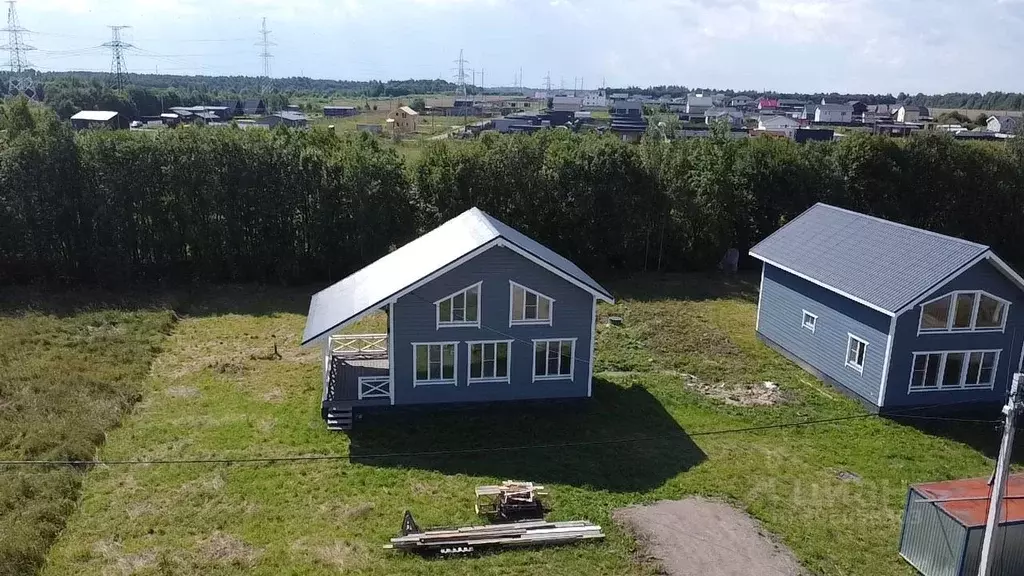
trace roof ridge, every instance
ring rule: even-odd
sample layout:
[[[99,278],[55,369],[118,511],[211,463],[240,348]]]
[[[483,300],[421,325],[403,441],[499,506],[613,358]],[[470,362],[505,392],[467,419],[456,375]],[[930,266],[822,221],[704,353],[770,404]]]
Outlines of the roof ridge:
[[[952,240],[968,245],[977,247],[987,251],[992,248],[986,245],[964,239],[901,223],[839,207],[822,202],[817,202],[814,206],[820,205],[830,209],[869,219],[886,224],[923,233],[945,239]]]
[[[497,228],[494,224],[495,218],[484,211],[475,206],[474,206],[467,210],[465,214],[469,214],[471,213],[485,224],[492,233],[496,236],[505,237]]]

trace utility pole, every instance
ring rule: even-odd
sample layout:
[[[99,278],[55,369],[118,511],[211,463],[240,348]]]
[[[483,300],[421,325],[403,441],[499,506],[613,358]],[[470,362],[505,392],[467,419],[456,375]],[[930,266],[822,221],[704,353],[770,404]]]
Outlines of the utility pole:
[[[25,69],[31,67],[25,52],[36,49],[25,43],[24,36],[30,31],[20,26],[18,19],[14,0],[8,0],[8,12],[7,27],[1,30],[8,34],[8,43],[0,47],[10,53],[10,59],[9,64],[11,73],[8,90],[8,95],[24,95],[30,99],[34,99],[36,95],[33,76],[25,74]]]
[[[463,51],[461,48],[460,51],[459,58],[453,62],[457,63],[456,78],[459,89],[457,90],[464,96],[466,96],[466,71],[465,64],[469,63],[463,56]]]
[[[259,80],[258,89],[258,93],[263,94],[269,89],[271,70],[271,60],[274,56],[269,52],[270,47],[276,44],[268,39],[271,31],[267,29],[266,22],[266,17],[263,17],[261,27],[258,31],[261,36],[261,40],[255,44],[262,48],[259,55],[262,61],[262,75]]]
[[[995,550],[994,543],[995,533],[999,525],[1002,509],[1002,503],[1010,469],[1010,464],[1015,432],[1015,421],[1018,413],[1024,405],[1024,373],[1014,373],[1009,398],[1002,411],[1005,417],[1003,436],[991,493],[987,519],[982,548],[978,576],[989,576],[995,563]]]
[[[112,53],[111,70],[111,80],[113,85],[116,90],[123,90],[128,81],[127,74],[127,69],[124,57],[124,50],[132,48],[134,45],[121,41],[121,31],[130,28],[130,26],[109,26],[112,33],[111,41],[103,44],[104,47],[110,48]]]
[[[484,86],[484,75],[485,69],[482,67],[480,71],[480,84],[481,92]]]

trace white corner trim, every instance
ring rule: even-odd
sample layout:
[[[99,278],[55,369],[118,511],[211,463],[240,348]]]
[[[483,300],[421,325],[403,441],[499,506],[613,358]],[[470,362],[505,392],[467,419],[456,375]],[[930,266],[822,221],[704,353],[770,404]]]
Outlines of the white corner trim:
[[[410,342],[413,351],[412,358],[412,379],[413,387],[435,385],[452,385],[457,386],[458,378],[458,365],[459,341],[436,341],[434,342]],[[416,351],[417,346],[430,346],[437,345],[442,346],[442,359],[443,357],[443,347],[447,345],[454,345],[453,366],[453,378],[449,379],[425,380],[417,380]],[[443,374],[443,359],[442,361],[442,376]],[[429,361],[428,363],[428,376],[429,374]]]
[[[575,372],[575,365],[577,361],[576,348],[577,338],[560,338],[555,337],[551,338],[543,338],[533,339],[531,352],[533,368],[531,372],[532,382],[544,381],[563,380],[574,380]],[[538,342],[550,343],[551,342],[565,342],[570,340],[571,344],[570,373],[568,375],[562,374],[547,374],[539,376],[536,374],[537,364],[536,346]],[[547,358],[545,353],[545,362],[547,362]],[[544,351],[547,352],[547,346]]]
[[[511,381],[512,353],[514,340],[510,339],[504,340],[488,340],[466,341],[467,348],[466,363],[467,385],[473,384],[492,383],[500,383],[509,384]],[[472,377],[472,346],[480,344],[499,344],[503,343],[507,345],[506,364],[506,377],[484,377],[476,378]],[[497,363],[497,355],[495,350],[495,363]]]
[[[862,374],[863,374],[864,366],[867,360],[867,349],[869,345],[869,342],[862,338],[848,332],[848,340],[845,353],[845,366],[849,367]],[[864,352],[861,364],[852,363],[849,358],[850,354],[850,344],[854,341],[858,341],[864,345]]]
[[[895,335],[895,330],[898,317],[895,316],[890,319],[890,323],[886,346],[885,354],[883,362],[882,374],[879,391],[877,406],[882,407],[884,402],[888,379],[893,343]]]
[[[509,327],[528,325],[542,325],[553,326],[555,299],[535,290],[509,279]],[[529,293],[536,295],[538,299],[543,298],[549,300],[548,315],[548,319],[529,319],[517,320],[513,318],[514,310],[514,292],[515,288],[520,288]],[[524,295],[524,312],[525,310],[525,293]]]
[[[596,296],[593,300],[593,321],[591,325],[591,336],[587,386],[587,398],[592,397],[592,389],[594,372],[596,340],[597,320],[597,299]]]
[[[832,286],[770,260],[752,253],[750,255],[764,262],[802,279],[824,288],[871,309],[882,313],[888,316],[895,316],[897,314]]]
[[[395,406],[395,388],[394,365],[394,359],[390,357],[395,349],[394,345],[395,337],[395,300],[388,302],[388,321],[389,319],[388,336],[389,366],[388,366],[390,382],[390,404]]]
[[[760,317],[764,287],[765,265],[763,261],[762,267],[760,284],[757,307],[755,325],[755,332],[759,330]]]

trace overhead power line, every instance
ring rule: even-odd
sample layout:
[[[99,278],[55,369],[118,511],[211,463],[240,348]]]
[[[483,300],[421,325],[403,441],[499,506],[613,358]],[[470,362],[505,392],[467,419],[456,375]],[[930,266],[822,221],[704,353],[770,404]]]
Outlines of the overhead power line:
[[[122,460],[0,460],[0,466],[84,466],[107,465],[113,466],[146,465],[282,463],[375,459],[465,455],[484,453],[574,448],[591,446],[625,444],[752,432],[826,424],[881,417],[873,412],[853,415],[744,427],[691,432],[680,431],[676,433],[636,437],[626,437],[597,440],[538,444],[425,451],[390,452],[365,454],[312,454],[289,456],[262,457],[169,459],[141,460],[126,459]],[[919,418],[947,420],[941,417],[916,416],[907,413],[899,416],[907,418]],[[999,423],[993,420],[973,420],[955,419],[962,422],[966,421],[990,424]],[[908,411],[924,409],[930,407],[916,407]]]

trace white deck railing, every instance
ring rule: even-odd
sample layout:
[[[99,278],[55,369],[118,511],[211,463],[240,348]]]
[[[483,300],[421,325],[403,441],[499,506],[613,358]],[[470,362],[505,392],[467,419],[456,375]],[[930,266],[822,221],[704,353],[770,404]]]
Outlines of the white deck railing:
[[[354,335],[330,335],[328,347],[332,356],[387,356],[388,350],[388,334],[358,334]]]
[[[375,398],[391,398],[392,392],[391,380],[390,375],[386,376],[363,376],[358,379],[358,399]]]

